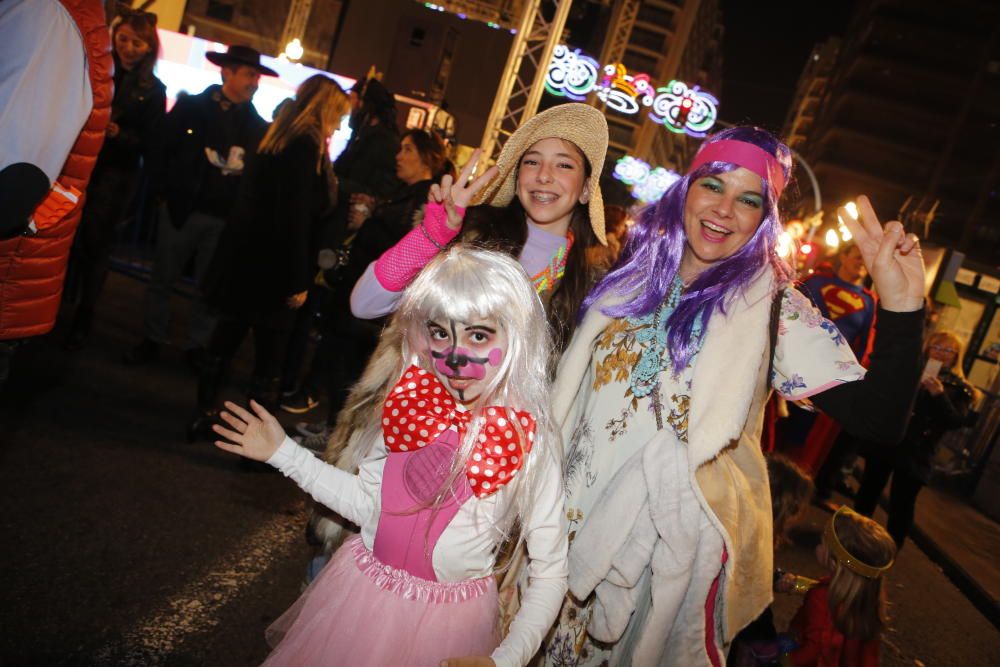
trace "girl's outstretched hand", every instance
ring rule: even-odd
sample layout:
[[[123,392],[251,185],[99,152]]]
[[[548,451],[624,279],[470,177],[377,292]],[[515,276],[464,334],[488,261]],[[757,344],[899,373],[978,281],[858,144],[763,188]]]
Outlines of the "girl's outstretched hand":
[[[440,663],[440,667],[495,667],[495,663],[490,657],[484,656],[466,656],[468,657],[455,658],[444,660]]]
[[[428,201],[443,204],[447,213],[447,225],[456,231],[461,228],[462,216],[458,213],[457,208],[467,208],[477,193],[492,180],[499,170],[494,166],[475,179],[470,181],[472,173],[479,161],[481,150],[476,149],[462,170],[456,184],[450,175],[445,175],[442,179],[440,184],[433,184],[429,190]]]
[[[867,197],[862,195],[857,198],[858,218],[854,218],[844,207],[838,208],[838,214],[850,231],[870,273],[882,307],[888,311],[901,312],[917,311],[924,305],[925,271],[918,238],[913,234],[906,234],[901,223],[897,221],[889,221],[883,229]]]
[[[287,435],[275,417],[255,401],[251,400],[250,405],[252,413],[229,401],[225,402],[225,409],[220,414],[221,419],[228,424],[230,428],[217,424],[213,426],[213,430],[228,441],[218,440],[214,443],[221,449],[258,461],[268,461],[279,447]]]

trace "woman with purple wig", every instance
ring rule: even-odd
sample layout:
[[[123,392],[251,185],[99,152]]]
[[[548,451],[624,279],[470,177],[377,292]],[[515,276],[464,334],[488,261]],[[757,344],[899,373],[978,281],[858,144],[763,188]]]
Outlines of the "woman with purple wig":
[[[840,211],[863,253],[881,299],[876,344],[867,376],[834,324],[824,319],[801,293],[789,288],[792,272],[774,253],[781,224],[777,204],[793,168],[789,149],[765,130],[740,126],[707,138],[684,177],[639,216],[616,265],[584,301],[583,317],[562,360],[555,387],[554,410],[564,435],[566,508],[570,526],[570,595],[544,651],[547,665],[723,665],[730,640],[771,603],[773,541],[766,464],[759,445],[764,407],[772,388],[791,401],[806,399],[864,438],[888,443],[901,439],[919,377],[924,271],[918,243],[897,221],[881,226],[867,198],[858,198],[858,220]]]

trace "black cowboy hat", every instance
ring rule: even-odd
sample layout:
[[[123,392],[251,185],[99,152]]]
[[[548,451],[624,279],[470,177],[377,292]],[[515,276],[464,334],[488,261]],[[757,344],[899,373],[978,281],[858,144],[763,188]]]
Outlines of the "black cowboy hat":
[[[260,63],[260,53],[251,47],[243,45],[231,45],[226,53],[216,52],[210,52],[206,53],[206,58],[211,62],[221,67],[226,66],[236,66],[243,65],[252,67],[262,74],[269,76],[279,76],[277,72],[261,64]]]

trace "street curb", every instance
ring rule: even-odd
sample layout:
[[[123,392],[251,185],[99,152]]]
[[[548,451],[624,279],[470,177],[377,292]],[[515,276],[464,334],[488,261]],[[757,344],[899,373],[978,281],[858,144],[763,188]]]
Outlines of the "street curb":
[[[908,537],[917,546],[933,561],[939,566],[945,574],[976,608],[981,613],[991,622],[996,629],[1000,630],[1000,603],[991,597],[987,591],[967,572],[956,562],[932,539],[915,522]],[[884,510],[888,508],[884,498],[879,501]]]

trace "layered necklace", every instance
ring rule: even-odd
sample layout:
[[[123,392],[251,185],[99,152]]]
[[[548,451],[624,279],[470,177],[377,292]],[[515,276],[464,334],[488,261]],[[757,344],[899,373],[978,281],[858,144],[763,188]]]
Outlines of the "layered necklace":
[[[568,256],[574,241],[573,231],[568,231],[565,244],[559,246],[551,256],[545,268],[531,278],[532,283],[538,295],[554,289],[565,273]]]

